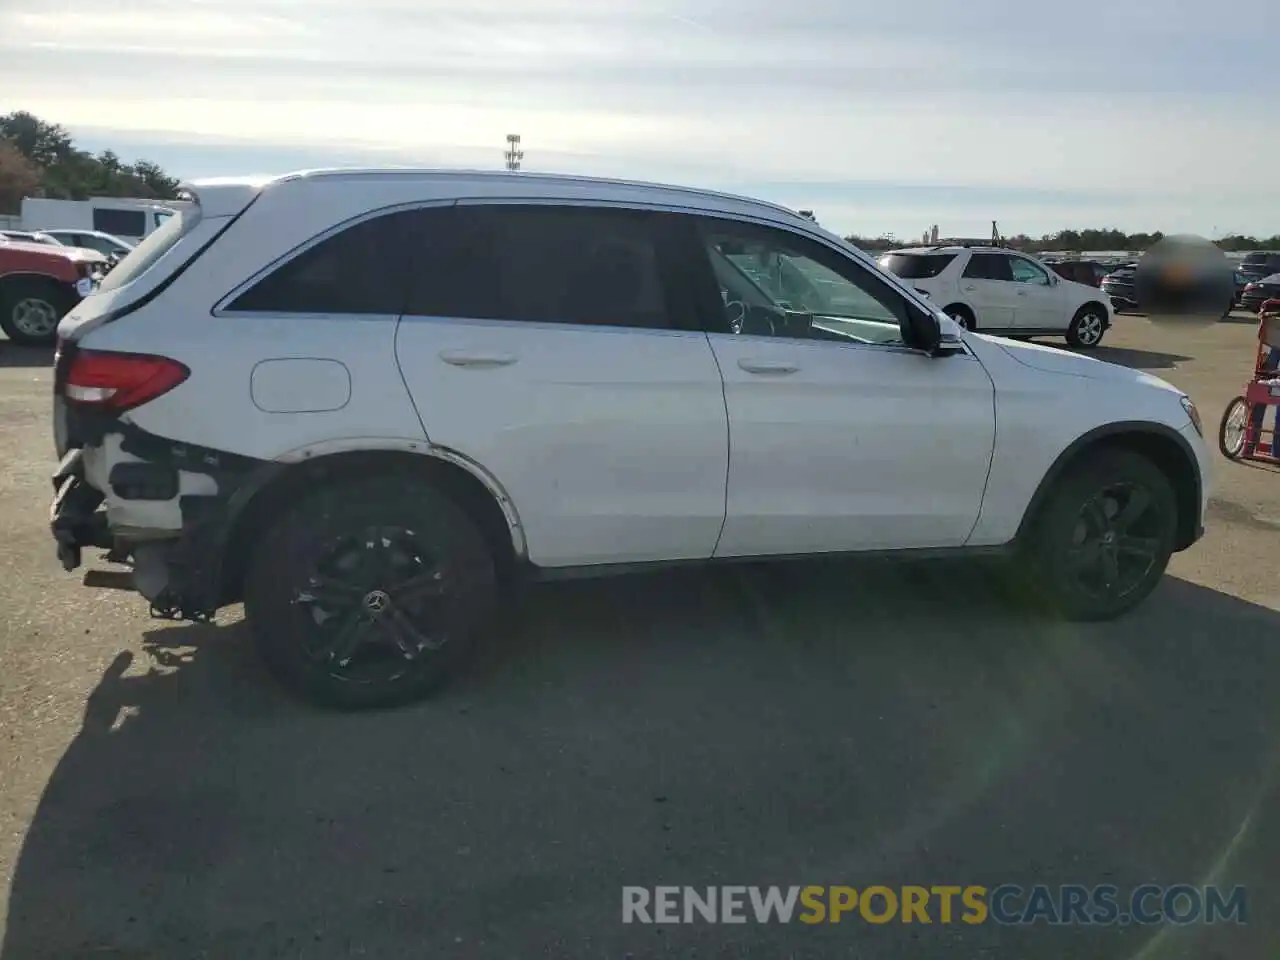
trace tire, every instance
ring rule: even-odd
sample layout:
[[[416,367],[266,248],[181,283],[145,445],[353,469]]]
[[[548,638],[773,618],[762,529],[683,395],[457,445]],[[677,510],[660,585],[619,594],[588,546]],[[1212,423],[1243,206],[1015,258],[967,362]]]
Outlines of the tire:
[[[1219,428],[1219,448],[1224,457],[1230,460],[1240,460],[1246,446],[1248,423],[1248,405],[1244,397],[1238,395],[1228,405],[1224,411]],[[1240,430],[1238,440],[1229,440],[1228,435],[1233,429],[1232,421],[1237,415],[1240,420]]]
[[[53,280],[23,277],[9,281],[0,288],[0,326],[11,342],[23,346],[53,346],[56,342],[56,325],[73,305],[73,297]]]
[[[976,331],[977,327],[976,318],[970,309],[966,306],[962,304],[954,304],[945,308],[944,312],[963,328],[968,331]]]
[[[1096,304],[1086,304],[1077,311],[1065,335],[1066,341],[1070,346],[1085,349],[1093,349],[1099,345],[1106,331],[1106,310]]]
[[[245,611],[260,654],[271,674],[287,688],[315,704],[340,709],[387,708],[419,700],[446,683],[494,612],[497,594],[495,560],[480,528],[462,508],[434,487],[409,477],[396,476],[333,482],[293,506],[257,543],[249,562],[245,586]]]
[[[1173,551],[1177,530],[1177,503],[1173,486],[1164,473],[1147,458],[1124,449],[1104,449],[1069,467],[1051,491],[1032,528],[1026,559],[1034,590],[1050,609],[1074,621],[1112,620],[1134,608],[1150,594],[1163,575]],[[1126,519],[1129,510],[1137,511],[1132,519]]]

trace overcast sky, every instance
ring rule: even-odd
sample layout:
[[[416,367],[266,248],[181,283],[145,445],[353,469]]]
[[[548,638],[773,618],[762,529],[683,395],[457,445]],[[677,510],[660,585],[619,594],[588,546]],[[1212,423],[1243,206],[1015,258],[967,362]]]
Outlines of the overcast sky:
[[[1280,71],[1275,67],[1280,0],[909,0],[261,0],[0,0],[0,112],[23,108],[68,127],[86,147],[155,160],[180,177],[285,171],[307,166],[373,163],[500,167],[506,133],[523,134],[527,169],[614,175],[718,187],[815,210],[821,222],[838,231],[913,237],[936,221],[944,234],[985,234],[995,218],[1005,234],[1096,226],[1202,233],[1280,233]]]

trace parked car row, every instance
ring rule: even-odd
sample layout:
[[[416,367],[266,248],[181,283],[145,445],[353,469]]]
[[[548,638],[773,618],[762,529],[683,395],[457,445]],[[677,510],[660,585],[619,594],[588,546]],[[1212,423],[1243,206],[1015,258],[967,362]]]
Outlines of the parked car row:
[[[1062,336],[1074,347],[1096,348],[1113,321],[1109,301],[1094,284],[1069,279],[1028,254],[977,242],[965,245],[938,245],[894,250],[880,257],[880,265],[925,293],[964,329],[1017,337]]]
[[[130,244],[111,235],[95,231],[53,230],[43,231],[0,230],[0,327],[12,342],[29,346],[51,346],[55,343],[57,322],[81,299],[90,293],[124,256],[133,249]]]

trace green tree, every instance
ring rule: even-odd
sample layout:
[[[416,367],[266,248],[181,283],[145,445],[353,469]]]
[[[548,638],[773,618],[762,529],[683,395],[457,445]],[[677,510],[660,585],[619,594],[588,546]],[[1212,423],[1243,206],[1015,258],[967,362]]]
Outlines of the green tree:
[[[6,143],[39,171],[38,185],[24,195],[39,193],[51,198],[81,200],[94,196],[123,196],[162,199],[176,199],[179,183],[153,162],[141,159],[130,165],[112,150],[104,150],[96,157],[86,151],[76,148],[69,133],[59,125],[46,122],[28,112],[20,111],[0,116],[0,143]]]
[[[41,185],[41,169],[25,156],[15,147],[7,141],[0,140],[0,215],[16,215],[20,213],[23,197],[38,195]]]

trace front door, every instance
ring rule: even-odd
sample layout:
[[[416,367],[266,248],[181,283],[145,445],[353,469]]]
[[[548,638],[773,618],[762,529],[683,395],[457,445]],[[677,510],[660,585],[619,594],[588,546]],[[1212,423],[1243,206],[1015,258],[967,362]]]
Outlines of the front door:
[[[978,329],[999,332],[1011,330],[1016,326],[1016,317],[1019,298],[1013,284],[1008,257],[1003,253],[974,250],[971,255],[960,280],[960,288],[963,296],[974,309]]]
[[[1022,257],[1010,256],[1009,261],[1017,298],[1015,324],[1019,329],[1042,331],[1061,331],[1066,329],[1070,318],[1065,316],[1064,293],[1061,282],[1055,283],[1047,271],[1042,266]]]
[[[901,321],[911,304],[871,268],[813,236],[724,219],[690,217],[707,270],[703,296],[713,331],[708,336],[722,372],[729,416],[730,450],[726,519],[715,556],[730,557],[963,545],[977,520],[990,462],[994,438],[993,385],[980,363],[969,354],[934,359],[899,343]]]
[[[479,465],[503,486],[523,524],[530,560],[545,567],[711,557],[723,522],[728,443],[723,387],[714,355],[690,305],[674,290],[664,233],[672,223],[667,215],[607,208],[477,203],[421,212],[413,249],[417,280],[398,331],[396,356],[430,441]]]

